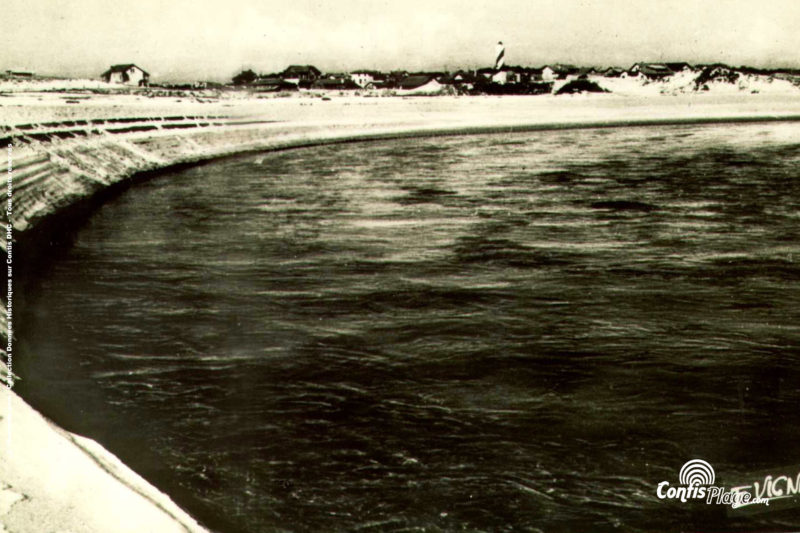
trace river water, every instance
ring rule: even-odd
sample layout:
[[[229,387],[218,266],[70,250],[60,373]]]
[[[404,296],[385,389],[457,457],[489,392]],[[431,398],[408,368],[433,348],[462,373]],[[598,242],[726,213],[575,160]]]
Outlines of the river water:
[[[318,147],[232,158],[165,175],[138,185],[102,205],[26,285],[15,365],[22,395],[62,426],[98,440],[208,525],[220,531],[644,531],[781,529],[800,527],[800,512],[766,513],[750,518],[730,518],[721,507],[659,500],[654,490],[663,479],[677,486],[680,466],[697,457],[712,463],[719,476],[800,463],[796,443],[800,435],[800,125],[790,123],[605,129],[429,138]]]

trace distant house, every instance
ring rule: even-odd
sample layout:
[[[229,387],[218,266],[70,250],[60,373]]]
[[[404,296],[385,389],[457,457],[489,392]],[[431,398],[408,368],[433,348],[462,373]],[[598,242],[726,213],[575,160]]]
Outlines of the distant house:
[[[418,72],[409,73],[408,77],[409,76],[426,76],[426,77],[438,80],[442,79],[447,76],[447,73],[439,71],[420,71]]]
[[[463,70],[459,70],[452,74],[453,75],[446,76],[439,80],[440,83],[452,85],[469,85],[473,84],[478,80],[477,76],[473,73],[468,71]]]
[[[477,70],[476,71],[476,76],[486,79],[490,79],[494,76],[495,72],[496,72],[494,68],[485,67]]]
[[[197,89],[210,89],[217,90],[224,89],[225,85],[222,83],[206,80],[208,81],[197,81],[192,84],[192,88]]]
[[[112,83],[136,86],[146,86],[149,82],[150,74],[134,64],[121,64],[111,66],[108,70],[101,75],[102,79],[108,83]]]
[[[542,79],[546,81],[552,81],[557,79],[558,75],[554,68],[548,65],[542,69]]]
[[[545,81],[553,81],[559,79],[566,79],[569,75],[578,73],[579,69],[571,65],[564,65],[558,64],[556,65],[546,65],[542,70],[541,79]]]
[[[471,83],[475,81],[475,75],[469,71],[459,70],[452,75],[452,80],[455,82]]]
[[[491,68],[481,68],[475,71],[475,81],[482,79],[501,84],[528,83],[532,80],[537,79],[541,79],[541,69],[532,68],[517,66],[505,66],[499,69]]]
[[[391,71],[387,77],[386,84],[390,87],[397,87],[401,81],[409,75],[408,71],[402,70],[397,71]]]
[[[10,77],[25,78],[32,78],[34,75],[34,73],[30,71],[16,69],[18,70],[6,70],[6,75]]]
[[[608,68],[602,72],[603,76],[608,77],[618,78],[619,77],[625,72],[624,69],[616,67],[610,67]]]
[[[350,79],[357,85],[362,88],[368,88],[383,84],[386,80],[386,76],[380,72],[377,71],[361,70],[350,72]]]
[[[492,74],[491,79],[492,82],[501,84],[512,83],[517,83],[521,81],[521,74],[517,68],[509,67],[502,67],[501,69],[497,70]]]
[[[285,81],[300,86],[309,86],[319,78],[320,78],[322,74],[320,70],[311,65],[291,65],[281,73],[280,77]]]
[[[660,79],[672,75],[673,72],[667,65],[658,63],[636,63],[627,71],[630,76],[636,76],[641,74],[643,76],[650,79]]]
[[[438,80],[440,84],[450,86],[459,91],[469,91],[473,89],[479,78],[474,73],[463,70],[459,70],[452,74],[443,77]]]
[[[332,90],[347,90],[358,89],[359,87],[349,76],[343,75],[328,75],[328,76],[318,79],[312,83],[311,89]]]
[[[255,91],[261,92],[297,91],[299,85],[277,77],[260,77],[250,85]]]
[[[586,67],[584,68],[580,68],[575,75],[580,79],[585,79],[591,76],[598,74],[597,68],[591,67]]]
[[[537,81],[541,81],[542,69],[540,69],[529,67],[511,67],[516,73],[519,79],[519,83],[529,83]]]

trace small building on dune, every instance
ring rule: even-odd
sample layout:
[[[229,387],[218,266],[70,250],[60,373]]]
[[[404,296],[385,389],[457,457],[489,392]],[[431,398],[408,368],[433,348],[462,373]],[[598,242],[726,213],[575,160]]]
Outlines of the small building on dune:
[[[641,75],[649,79],[660,79],[672,75],[673,71],[666,64],[652,63],[635,63],[627,72],[629,76],[634,76]]]
[[[547,65],[542,68],[541,79],[545,81],[551,81],[567,79],[568,76],[579,72],[578,68],[572,65],[554,64],[556,65]]]
[[[350,79],[357,85],[362,88],[376,87],[385,83],[387,77],[382,73],[378,71],[362,70],[359,70],[350,72]]]
[[[121,84],[133,86],[148,86],[150,74],[141,68],[134,64],[120,64],[111,66],[108,70],[103,73],[101,77],[105,82],[110,83]]]
[[[311,65],[291,65],[281,73],[280,77],[286,82],[293,83],[299,86],[305,86],[310,87],[316,80],[320,78],[322,74],[320,70]]]

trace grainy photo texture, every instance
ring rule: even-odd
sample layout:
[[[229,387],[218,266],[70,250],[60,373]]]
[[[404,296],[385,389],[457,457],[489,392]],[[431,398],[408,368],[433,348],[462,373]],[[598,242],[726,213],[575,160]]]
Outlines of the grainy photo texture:
[[[6,178],[1,245],[6,264],[0,339],[0,530],[10,532],[575,532],[784,531],[800,529],[800,235],[800,4],[790,0],[742,1],[500,0],[494,1],[6,0],[0,4],[0,135]]]

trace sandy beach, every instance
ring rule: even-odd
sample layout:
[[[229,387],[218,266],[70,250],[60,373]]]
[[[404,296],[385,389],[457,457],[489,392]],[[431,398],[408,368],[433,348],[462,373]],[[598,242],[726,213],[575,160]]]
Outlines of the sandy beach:
[[[340,124],[421,124],[433,126],[460,125],[474,126],[508,124],[614,123],[638,120],[681,120],[723,118],[787,116],[797,114],[800,109],[800,89],[790,87],[784,91],[754,94],[727,91],[666,95],[637,92],[629,93],[522,96],[459,96],[405,97],[330,93],[297,93],[283,97],[276,95],[261,96],[244,93],[189,93],[185,96],[151,98],[141,94],[88,94],[84,92],[22,92],[4,93],[0,99],[0,125],[7,126],[45,122],[118,117],[146,117],[164,115],[210,115],[255,118],[282,122]]]
[[[776,94],[580,95],[568,96],[378,97],[301,94],[283,98],[247,96],[239,93],[217,97],[210,93],[155,98],[134,94],[106,95],[53,92],[13,92],[0,96],[0,123],[9,137],[22,138],[29,133],[84,128],[87,136],[14,145],[12,164],[32,162],[28,179],[38,178],[19,199],[14,220],[17,239],[50,215],[142,171],[238,153],[346,139],[432,133],[460,133],[570,127],[604,127],[637,124],[771,120],[800,120],[800,90]],[[5,386],[0,401],[0,439],[4,447],[0,465],[0,532],[205,531],[202,527],[165,496],[96,443],[62,430],[39,414]],[[109,133],[110,125],[93,126],[87,121],[126,118],[142,120],[136,124],[165,123],[164,117],[188,117],[198,127]],[[49,166],[35,167],[43,157]],[[62,123],[84,121],[83,127]]]

